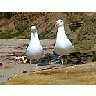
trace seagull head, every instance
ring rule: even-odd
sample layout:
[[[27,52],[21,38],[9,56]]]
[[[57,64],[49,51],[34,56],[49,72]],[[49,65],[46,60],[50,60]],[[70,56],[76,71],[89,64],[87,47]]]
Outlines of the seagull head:
[[[63,20],[59,19],[60,20],[56,21],[55,27],[65,26],[64,25],[64,24]]]
[[[37,30],[35,26],[33,26],[29,29],[31,29],[31,32],[35,32]]]

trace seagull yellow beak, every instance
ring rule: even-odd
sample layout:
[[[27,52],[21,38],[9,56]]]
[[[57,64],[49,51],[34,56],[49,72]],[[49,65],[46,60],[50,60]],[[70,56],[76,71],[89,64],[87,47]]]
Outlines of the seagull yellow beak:
[[[56,22],[55,27],[58,27],[59,24],[57,23]]]

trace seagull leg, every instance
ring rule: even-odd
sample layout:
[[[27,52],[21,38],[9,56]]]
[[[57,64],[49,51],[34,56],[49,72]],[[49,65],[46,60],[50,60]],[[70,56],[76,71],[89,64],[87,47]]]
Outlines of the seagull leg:
[[[36,63],[36,72],[37,70],[38,72],[38,68],[37,67],[38,67]]]
[[[63,68],[63,59],[62,56],[59,59],[60,60],[60,63],[62,63],[60,64],[60,69],[62,69]],[[61,64],[62,64],[62,65]]]
[[[30,59],[30,72],[32,72],[32,68],[31,61]]]
[[[50,63],[48,65],[52,64],[51,63],[51,61],[47,62]]]
[[[65,63],[63,59],[63,56],[62,55],[60,61],[61,59],[61,65],[62,63],[61,68],[63,68],[65,67],[65,65],[62,65]],[[65,57],[64,58],[65,60]]]
[[[31,59],[30,61],[30,73],[31,71]]]
[[[38,64],[36,64],[36,71],[39,72],[41,71],[38,69]]]
[[[63,63],[63,59],[61,55],[61,63],[63,66],[64,61]]]
[[[65,57],[64,60],[65,60],[65,64],[67,64],[67,57]]]

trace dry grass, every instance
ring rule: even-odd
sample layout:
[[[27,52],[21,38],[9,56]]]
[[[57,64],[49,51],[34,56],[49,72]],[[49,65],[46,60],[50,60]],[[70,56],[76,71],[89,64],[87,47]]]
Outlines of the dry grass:
[[[95,85],[96,83],[96,63],[90,62],[92,63],[89,63],[77,66],[72,66],[65,68],[61,70],[57,70],[45,71],[34,73],[24,73],[20,75],[16,76],[13,78],[11,78],[7,83],[6,81],[6,85]]]

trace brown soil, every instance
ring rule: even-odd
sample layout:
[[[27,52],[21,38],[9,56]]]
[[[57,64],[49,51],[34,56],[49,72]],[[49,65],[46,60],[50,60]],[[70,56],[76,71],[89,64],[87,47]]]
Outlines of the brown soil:
[[[14,77],[9,80],[6,84],[9,85],[96,85],[96,63],[87,63],[87,64],[76,66],[77,65],[73,66],[67,67],[63,69],[59,70],[43,71],[35,73],[24,73]]]

